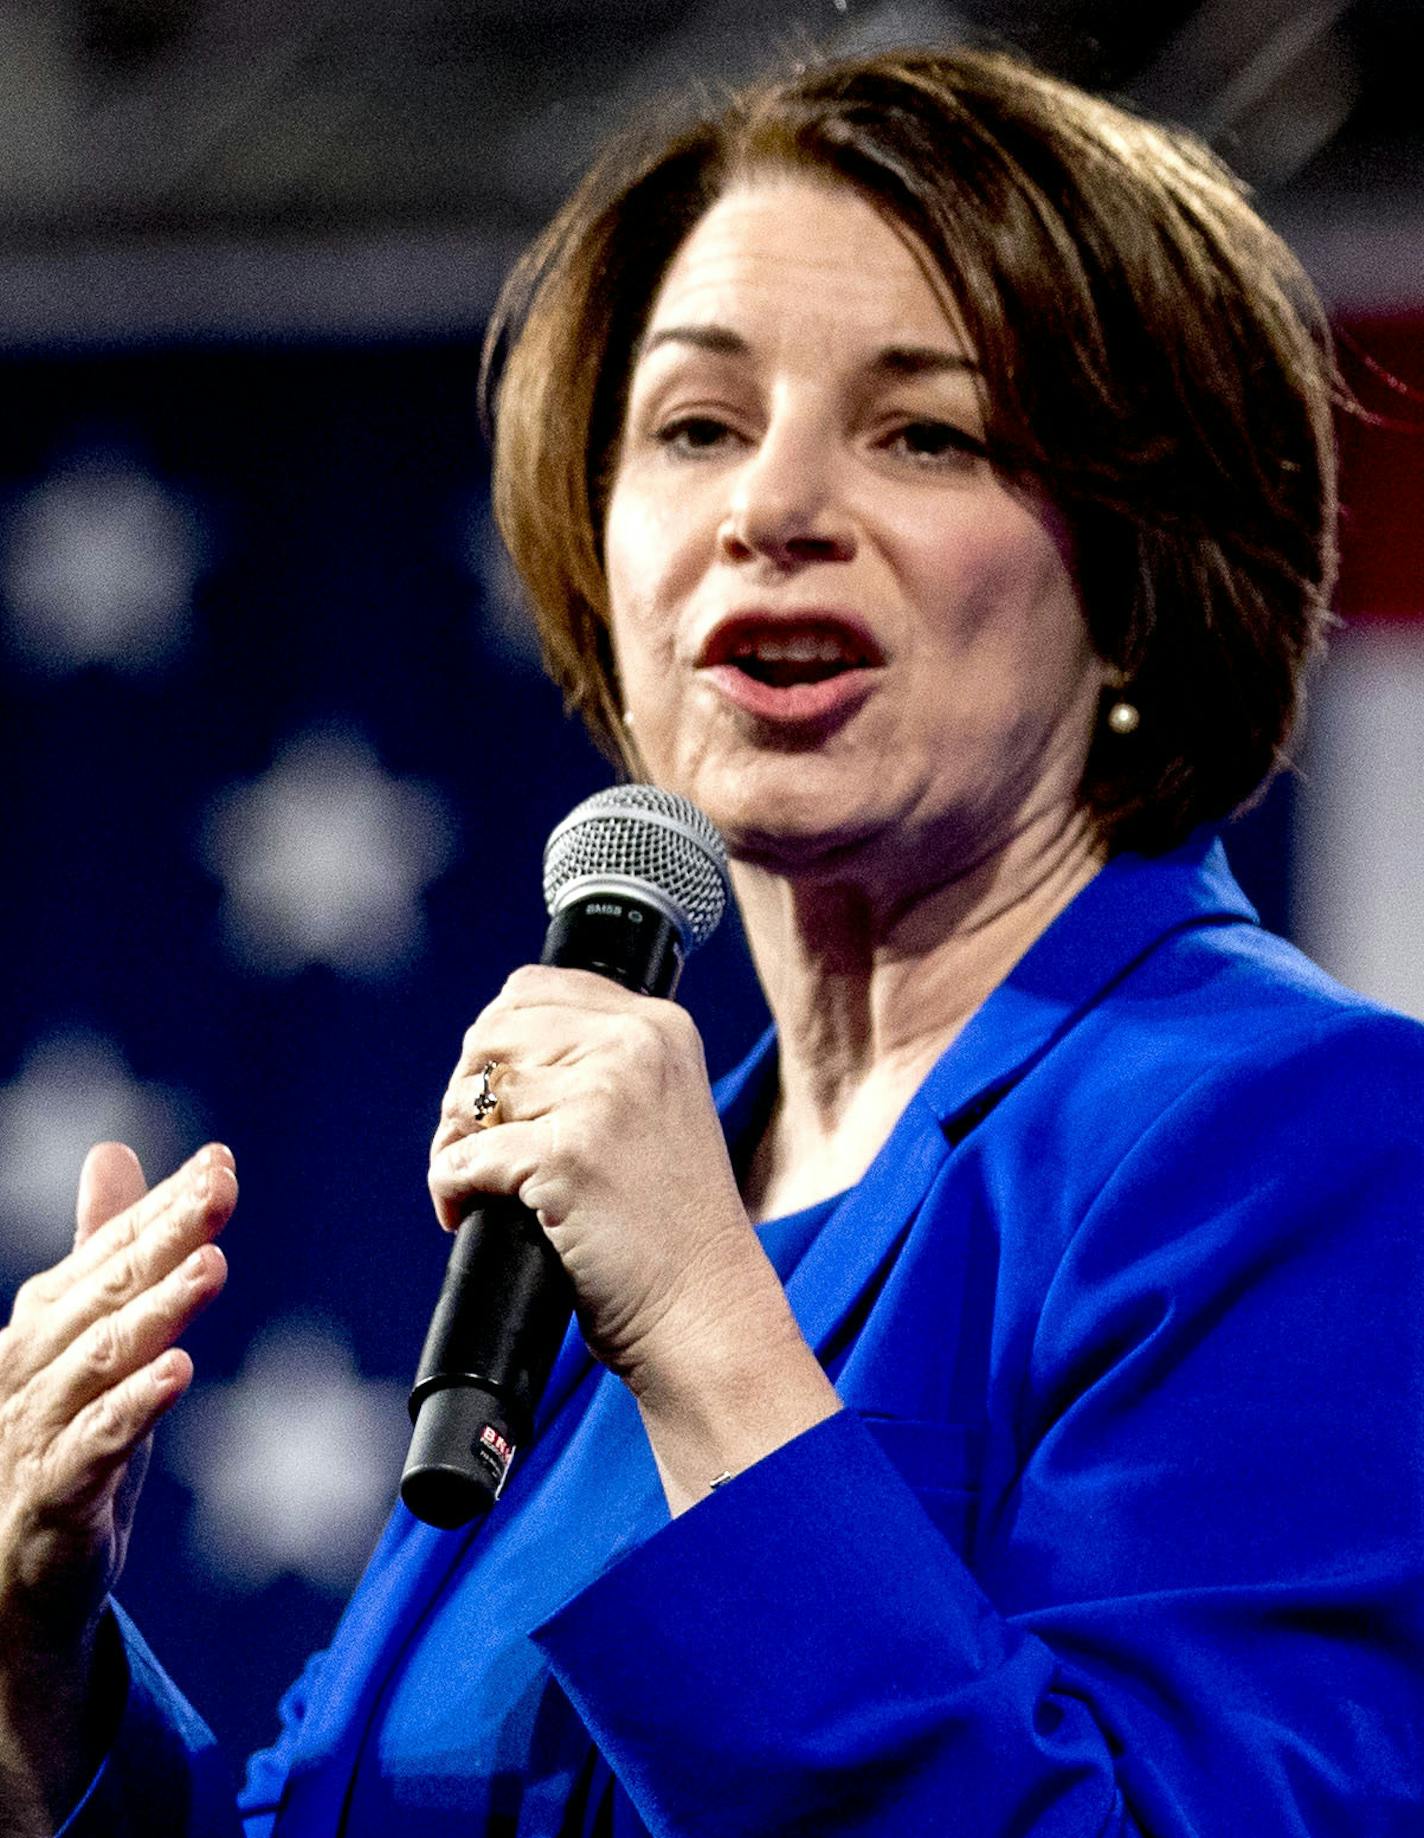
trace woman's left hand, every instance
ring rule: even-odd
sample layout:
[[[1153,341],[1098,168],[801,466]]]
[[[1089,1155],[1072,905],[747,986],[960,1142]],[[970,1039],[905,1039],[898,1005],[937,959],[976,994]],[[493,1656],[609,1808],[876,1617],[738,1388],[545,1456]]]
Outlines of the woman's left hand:
[[[757,1333],[756,1319],[788,1318],[781,1288],[746,1217],[710,1092],[699,1035],[687,1012],[672,1002],[636,995],[590,972],[532,965],[516,971],[467,1032],[432,1146],[429,1186],[441,1224],[453,1231],[474,1195],[516,1194],[534,1211],[574,1282],[581,1325],[593,1353],[641,1394],[668,1366],[695,1359],[699,1345]],[[477,1122],[482,1069],[491,1061],[498,1106],[496,1128]]]

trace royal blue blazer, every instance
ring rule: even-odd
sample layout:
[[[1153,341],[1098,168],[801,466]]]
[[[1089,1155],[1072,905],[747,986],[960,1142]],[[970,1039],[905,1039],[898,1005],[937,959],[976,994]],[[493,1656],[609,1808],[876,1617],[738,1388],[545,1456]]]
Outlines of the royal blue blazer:
[[[398,1508],[331,1644],[285,1701],[280,1739],[252,1762],[238,1811],[210,1737],[121,1616],[129,1679],[118,1737],[65,1838],[245,1833],[252,1838],[634,1835],[674,1838],[1420,1838],[1424,1808],[1424,1028],[1346,992],[1257,922],[1210,837],[1159,860],[1116,858],[1059,917],[947,1049],[861,1183],[832,1210],[787,1277],[788,1298],[845,1406],[670,1523],[632,1401],[571,1341],[556,1371],[539,1436],[480,1536],[427,1529]],[[775,1081],[771,1039],[718,1092],[734,1146]]]

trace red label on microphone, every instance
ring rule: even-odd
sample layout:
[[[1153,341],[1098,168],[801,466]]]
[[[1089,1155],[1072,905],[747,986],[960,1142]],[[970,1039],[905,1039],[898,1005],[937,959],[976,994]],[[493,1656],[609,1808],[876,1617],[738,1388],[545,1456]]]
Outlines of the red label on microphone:
[[[487,1471],[491,1480],[495,1483],[495,1496],[497,1500],[507,1477],[517,1447],[491,1424],[485,1424],[473,1451]]]
[[[481,1433],[481,1441],[497,1453],[506,1468],[512,1460],[516,1446],[505,1439],[492,1425],[485,1425]]]

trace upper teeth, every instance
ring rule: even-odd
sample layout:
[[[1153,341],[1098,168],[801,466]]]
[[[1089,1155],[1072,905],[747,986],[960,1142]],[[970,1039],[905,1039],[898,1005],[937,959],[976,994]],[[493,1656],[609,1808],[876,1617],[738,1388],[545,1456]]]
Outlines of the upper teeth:
[[[835,663],[853,654],[849,643],[829,633],[797,632],[778,635],[764,634],[738,644],[737,655],[750,655],[767,662],[800,663]]]

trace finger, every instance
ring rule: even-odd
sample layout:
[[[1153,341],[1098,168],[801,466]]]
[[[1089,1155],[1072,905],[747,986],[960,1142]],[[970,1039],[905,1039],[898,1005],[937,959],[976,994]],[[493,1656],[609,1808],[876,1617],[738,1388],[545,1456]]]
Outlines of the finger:
[[[7,1356],[7,1380],[15,1388],[48,1365],[86,1329],[162,1279],[199,1246],[216,1237],[236,1206],[237,1184],[226,1150],[214,1156],[205,1151],[183,1170],[99,1230],[62,1264],[27,1283],[17,1298]]]
[[[483,1083],[479,1077],[451,1082],[431,1145],[432,1159],[449,1146],[472,1134],[481,1134],[519,1122],[539,1122],[574,1097],[583,1095],[587,1084],[574,1065],[539,1066],[530,1071],[502,1064],[491,1084],[499,1104],[493,1117],[479,1115]]]
[[[163,1416],[190,1386],[194,1363],[183,1349],[172,1346],[91,1401],[60,1433],[49,1452],[45,1475],[48,1504],[72,1511],[90,1511],[123,1484],[128,1463]]]
[[[226,1259],[215,1244],[198,1245],[177,1267],[115,1311],[101,1314],[32,1378],[16,1405],[38,1444],[53,1440],[105,1393],[120,1386],[161,1357],[222,1289],[227,1275]]]
[[[524,1113],[531,1092],[537,1093],[548,1076],[576,1070],[620,1047],[627,1037],[630,1021],[626,1015],[611,1017],[559,1011],[548,1026],[521,1026],[513,1017],[505,1016],[501,1030],[479,1022],[466,1036],[466,1046],[442,1097],[441,1121],[458,1118],[468,1123],[483,1091],[485,1066],[494,1065],[490,1086],[500,1101],[500,1117]]]
[[[137,1155],[126,1145],[115,1142],[98,1143],[88,1151],[81,1171],[76,1209],[75,1246],[81,1244],[118,1213],[142,1198],[148,1188]]]
[[[548,1079],[549,1068],[537,1068],[533,1076],[504,1061],[487,1060],[474,1074],[453,1077],[443,1097],[437,1135],[452,1141],[459,1135],[523,1117],[528,1114],[528,1105],[538,1088],[541,1074]],[[495,1112],[489,1113],[486,1092],[496,1100]],[[492,1068],[486,1078],[486,1067]]]
[[[455,1076],[469,1076],[490,1058],[508,1060],[531,1045],[531,1028],[536,1028],[542,1058],[552,1059],[579,1045],[591,1015],[618,1019],[654,999],[634,994],[596,972],[532,964],[512,972],[498,996],[480,1012],[465,1034]]]
[[[444,1147],[432,1156],[427,1180],[436,1214],[444,1230],[455,1231],[473,1200],[481,1196],[518,1196],[537,1169],[545,1132],[538,1123],[517,1122],[469,1135]]]
[[[221,1144],[207,1144],[171,1175],[154,1186],[133,1203],[99,1227],[63,1261],[34,1280],[42,1299],[54,1299],[71,1287],[75,1281],[98,1269],[116,1252],[123,1252],[153,1230],[162,1233],[176,1218],[189,1212],[195,1202],[214,1207],[215,1229],[220,1229],[236,1203],[236,1176],[232,1152]]]
[[[539,964],[522,966],[510,973],[496,1001],[513,1011],[546,1008],[574,1008],[588,1012],[614,1014],[623,1012],[648,998],[634,993],[604,975],[589,970]]]

